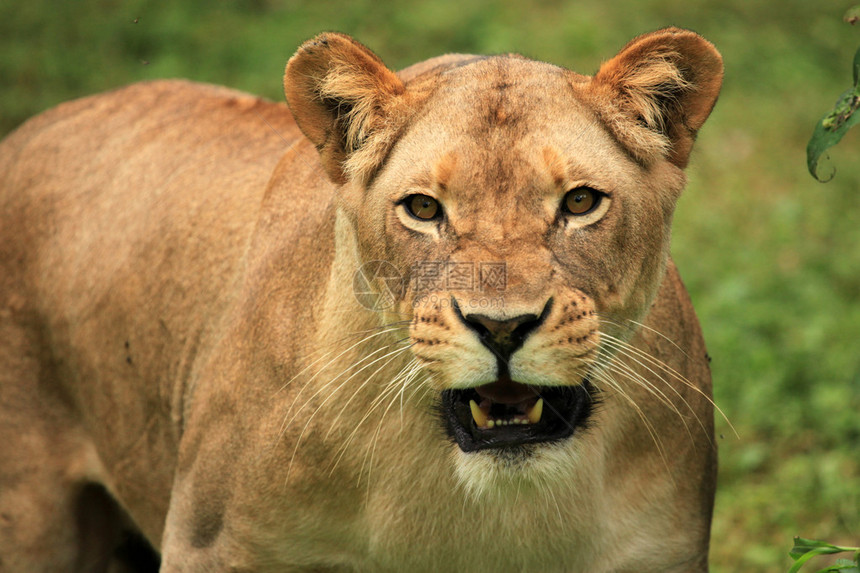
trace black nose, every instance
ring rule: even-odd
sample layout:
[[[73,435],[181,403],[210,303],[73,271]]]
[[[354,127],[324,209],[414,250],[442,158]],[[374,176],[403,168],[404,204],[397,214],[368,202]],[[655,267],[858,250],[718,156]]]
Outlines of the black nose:
[[[454,304],[455,309],[465,324],[479,335],[481,342],[502,361],[507,363],[511,355],[522,346],[526,338],[543,323],[551,308],[552,300],[550,299],[540,315],[530,314],[525,314],[502,320],[498,320],[481,314],[461,314],[458,305]]]

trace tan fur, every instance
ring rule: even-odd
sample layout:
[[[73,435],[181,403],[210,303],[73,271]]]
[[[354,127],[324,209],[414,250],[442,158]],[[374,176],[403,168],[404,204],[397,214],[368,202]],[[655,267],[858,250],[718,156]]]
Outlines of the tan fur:
[[[122,570],[112,553],[125,529],[140,531],[162,554],[162,571],[706,571],[716,461],[708,364],[695,314],[669,255],[671,221],[693,140],[716,100],[723,70],[715,48],[692,32],[669,29],[635,39],[592,78],[517,56],[443,56],[394,74],[371,52],[347,36],[326,33],[303,45],[287,65],[285,87],[289,108],[218,87],[173,81],[146,83],[62,105],[26,123],[0,145],[0,571]],[[508,361],[512,379],[537,386],[573,386],[588,377],[600,392],[600,402],[586,426],[562,441],[465,453],[447,436],[439,414],[440,391],[489,383],[498,376],[496,359],[462,318],[479,314],[501,321],[546,310],[545,319]],[[389,306],[368,311],[354,295],[356,271],[368,261],[388,261],[405,279]],[[504,262],[506,283],[490,282],[424,281],[419,263],[464,269]],[[580,218],[560,215],[563,194],[583,184],[611,194],[596,211]],[[446,214],[439,224],[410,217],[400,201],[415,193],[436,197]],[[371,285],[380,294],[391,284],[376,276]]]

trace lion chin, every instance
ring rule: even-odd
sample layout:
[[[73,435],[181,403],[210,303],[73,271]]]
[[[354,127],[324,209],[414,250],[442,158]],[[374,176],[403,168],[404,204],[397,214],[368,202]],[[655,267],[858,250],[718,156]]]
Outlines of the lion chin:
[[[557,489],[559,483],[576,474],[578,466],[583,462],[582,444],[574,441],[570,443],[550,443],[513,446],[477,452],[467,453],[461,450],[453,452],[454,461],[458,482],[471,496],[484,500],[506,500],[535,493],[539,494]]]

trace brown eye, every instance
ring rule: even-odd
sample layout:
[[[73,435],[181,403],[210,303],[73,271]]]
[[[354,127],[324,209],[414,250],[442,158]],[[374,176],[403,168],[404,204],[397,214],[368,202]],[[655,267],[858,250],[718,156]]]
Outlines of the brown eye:
[[[436,199],[426,195],[418,194],[407,197],[404,201],[407,211],[413,216],[421,220],[431,220],[441,216],[441,207]]]
[[[588,213],[595,209],[600,203],[602,197],[601,193],[593,189],[586,187],[579,187],[568,192],[564,197],[562,204],[563,210],[569,214],[578,215],[583,215]]]

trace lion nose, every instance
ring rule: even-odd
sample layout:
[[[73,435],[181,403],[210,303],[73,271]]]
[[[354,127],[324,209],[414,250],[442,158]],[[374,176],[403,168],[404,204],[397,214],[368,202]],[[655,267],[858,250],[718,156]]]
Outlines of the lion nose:
[[[540,315],[530,314],[525,314],[501,320],[480,314],[460,315],[466,325],[477,333],[482,343],[502,361],[507,362],[512,354],[522,346],[526,338],[541,325],[548,314],[552,303],[550,298]]]

